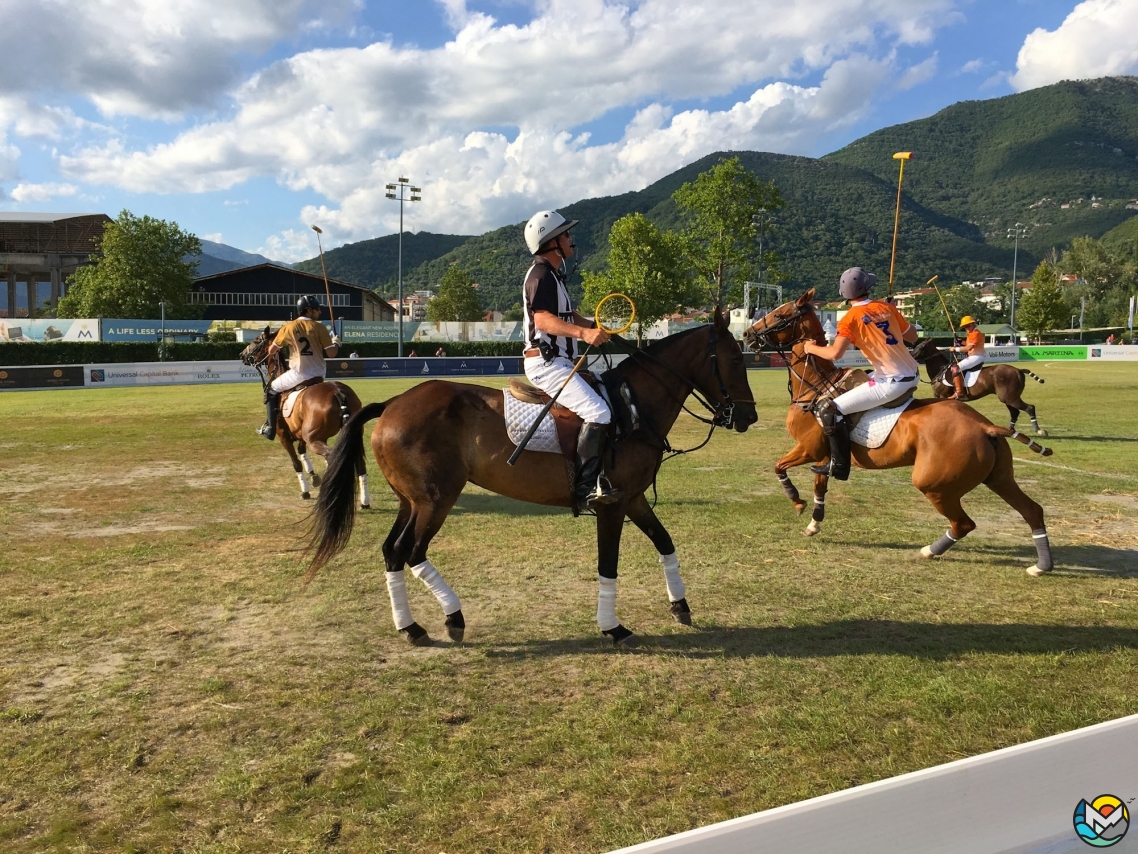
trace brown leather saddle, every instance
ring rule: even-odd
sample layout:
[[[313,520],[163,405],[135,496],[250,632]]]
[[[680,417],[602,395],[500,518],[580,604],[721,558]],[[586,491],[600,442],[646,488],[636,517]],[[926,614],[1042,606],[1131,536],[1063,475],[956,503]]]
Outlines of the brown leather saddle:
[[[835,385],[834,397],[868,382],[870,378],[864,370],[858,369],[847,369],[844,375],[838,379]],[[895,400],[873,407],[890,409],[902,407],[913,397],[916,389],[912,388]],[[851,429],[856,427],[862,416],[873,409],[844,416],[849,420]]]
[[[558,440],[563,456],[572,463],[576,464],[578,435],[583,421],[576,413],[556,402],[550,411],[557,432]],[[511,377],[509,381],[509,389],[511,396],[523,403],[546,405],[552,397],[534,385],[516,377]],[[577,374],[581,376],[600,394],[599,380],[590,372],[581,371]]]

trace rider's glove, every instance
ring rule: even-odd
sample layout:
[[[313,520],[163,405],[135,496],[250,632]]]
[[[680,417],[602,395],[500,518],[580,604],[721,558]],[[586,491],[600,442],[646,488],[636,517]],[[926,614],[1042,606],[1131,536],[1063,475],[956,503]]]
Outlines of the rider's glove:
[[[339,347],[341,343],[341,338],[337,335],[333,334],[331,337],[331,341],[333,345]]]

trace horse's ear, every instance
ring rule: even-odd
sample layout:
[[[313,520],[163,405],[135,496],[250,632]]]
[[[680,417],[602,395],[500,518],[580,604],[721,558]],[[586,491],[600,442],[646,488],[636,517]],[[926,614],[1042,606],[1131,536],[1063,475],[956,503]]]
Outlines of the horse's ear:
[[[812,302],[815,294],[815,289],[811,288],[796,300],[796,305],[799,307],[803,307]]]
[[[716,305],[714,309],[714,328],[718,330],[725,328],[728,324],[722,311],[720,306]]]

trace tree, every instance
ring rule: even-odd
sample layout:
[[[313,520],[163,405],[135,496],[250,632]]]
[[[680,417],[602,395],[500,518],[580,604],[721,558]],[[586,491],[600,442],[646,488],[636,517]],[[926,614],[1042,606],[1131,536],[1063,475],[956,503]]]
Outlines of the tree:
[[[166,316],[172,318],[189,318],[201,315],[200,308],[189,303],[189,295],[198,262],[185,260],[201,253],[201,244],[197,237],[184,231],[175,223],[146,216],[139,218],[124,208],[115,220],[105,223],[97,260],[91,265],[79,268],[68,280],[69,292],[58,303],[57,316],[69,317],[157,318],[164,302]]]
[[[1066,328],[1069,317],[1068,304],[1060,287],[1058,272],[1051,262],[1045,260],[1039,264],[1032,277],[1032,288],[1023,295],[1017,310],[1017,322],[1020,328],[1030,336],[1034,336],[1038,340],[1044,331],[1060,327]]]
[[[451,265],[438,281],[438,294],[428,302],[426,309],[427,319],[433,322],[460,321],[480,321],[485,314],[479,302],[474,282],[458,265]]]
[[[1089,237],[1080,237],[1073,240],[1070,248],[1063,253],[1059,267],[1062,272],[1073,274],[1085,284],[1087,289],[1086,295],[1093,300],[1101,299],[1104,294],[1121,283],[1125,272],[1123,262],[1102,243]]]
[[[692,182],[683,184],[672,196],[684,215],[684,226],[681,234],[686,255],[699,280],[707,283],[710,297],[716,305],[722,305],[729,296],[735,296],[752,268],[756,233],[751,217],[761,208],[774,209],[785,204],[773,182],[763,182],[743,167],[738,157],[723,160]],[[777,257],[764,258],[764,266],[777,270]]]
[[[693,303],[701,297],[685,267],[682,242],[674,233],[661,231],[642,214],[634,213],[623,217],[613,224],[609,236],[608,270],[599,274],[583,273],[585,306],[594,306],[607,294],[617,292],[625,294],[633,301],[636,311],[636,334],[638,345],[643,339],[644,328],[682,307]]]

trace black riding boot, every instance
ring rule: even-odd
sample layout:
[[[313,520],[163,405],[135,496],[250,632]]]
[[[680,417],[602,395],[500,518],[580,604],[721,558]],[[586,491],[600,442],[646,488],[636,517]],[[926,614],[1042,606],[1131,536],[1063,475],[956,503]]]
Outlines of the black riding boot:
[[[844,419],[835,423],[828,435],[830,447],[830,460],[828,464],[809,467],[812,472],[830,477],[837,480],[844,481],[848,480],[851,466],[851,449],[850,426],[848,421]]]
[[[276,392],[270,391],[266,393],[265,398],[267,417],[266,423],[256,432],[271,441],[275,439],[279,409],[279,405],[281,394]]]
[[[574,495],[578,505],[582,507],[612,503],[620,497],[620,490],[613,488],[603,473],[603,459],[606,443],[608,425],[595,423],[584,423],[579,434],[577,454],[577,479],[574,488]]]

